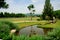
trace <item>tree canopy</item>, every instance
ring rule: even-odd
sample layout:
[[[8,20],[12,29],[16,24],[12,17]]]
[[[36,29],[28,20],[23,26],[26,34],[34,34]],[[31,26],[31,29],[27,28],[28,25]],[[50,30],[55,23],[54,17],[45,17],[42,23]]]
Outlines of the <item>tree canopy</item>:
[[[43,18],[44,20],[46,16],[49,16],[51,19],[53,16],[53,8],[50,2],[50,0],[46,0],[45,3],[43,13]]]
[[[55,10],[53,14],[56,18],[60,19],[60,10],[56,10],[56,12]]]
[[[32,20],[32,16],[35,12],[35,9],[33,8],[35,8],[33,4],[30,4],[27,8],[29,9],[31,17],[31,21]]]
[[[8,8],[8,4],[4,1],[6,0],[0,0],[0,8]]]

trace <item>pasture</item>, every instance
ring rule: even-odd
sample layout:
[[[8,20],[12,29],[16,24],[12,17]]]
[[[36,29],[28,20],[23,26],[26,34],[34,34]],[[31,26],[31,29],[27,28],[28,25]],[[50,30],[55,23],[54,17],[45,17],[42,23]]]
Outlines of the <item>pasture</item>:
[[[19,29],[29,26],[34,25],[38,25],[38,27],[43,28],[55,28],[60,26],[60,20],[56,20],[58,21],[56,23],[48,24],[46,24],[50,22],[45,20],[37,21],[38,18],[39,20],[39,17],[33,17],[32,22],[31,19],[32,18],[28,17],[27,18],[25,17],[23,18],[0,18],[0,21],[9,21],[13,23],[17,24],[18,28],[21,28]]]

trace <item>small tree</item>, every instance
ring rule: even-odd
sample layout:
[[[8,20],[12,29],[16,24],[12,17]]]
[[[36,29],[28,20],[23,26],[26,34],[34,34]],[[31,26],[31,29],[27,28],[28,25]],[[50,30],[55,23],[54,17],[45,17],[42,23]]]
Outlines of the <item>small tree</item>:
[[[35,11],[34,8],[35,8],[33,4],[29,5],[27,8],[29,9],[31,17],[31,21],[32,19],[32,15],[33,15]]]

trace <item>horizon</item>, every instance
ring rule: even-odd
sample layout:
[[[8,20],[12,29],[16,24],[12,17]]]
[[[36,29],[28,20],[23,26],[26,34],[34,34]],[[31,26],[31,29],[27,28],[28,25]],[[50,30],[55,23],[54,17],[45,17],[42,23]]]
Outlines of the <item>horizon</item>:
[[[5,1],[9,4],[9,8],[8,9],[4,9],[2,8],[1,7],[0,12],[8,12],[13,13],[11,12],[16,13],[25,13],[25,14],[29,13],[29,11],[27,7],[28,5],[33,4],[35,6],[35,10],[36,10],[35,14],[39,14],[40,13],[41,14],[42,13],[44,8],[45,0],[25,0],[27,1],[23,0],[17,0],[19,1],[15,0],[7,0]],[[51,3],[55,11],[56,10],[60,10],[60,0],[51,0]]]

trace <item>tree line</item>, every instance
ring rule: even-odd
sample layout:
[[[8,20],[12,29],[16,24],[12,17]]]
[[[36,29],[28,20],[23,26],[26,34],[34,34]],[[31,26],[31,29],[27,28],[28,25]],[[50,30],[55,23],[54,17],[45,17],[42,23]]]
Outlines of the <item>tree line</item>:
[[[0,18],[5,17],[25,17],[25,15],[21,13],[16,13],[18,14],[13,13],[3,12],[5,13],[1,12],[0,13]],[[2,8],[6,8],[6,10],[9,6],[10,5],[6,3],[5,0],[0,0],[0,10]]]
[[[7,17],[5,18],[12,17],[25,17],[27,15],[20,13],[12,13],[4,12],[0,12],[0,18],[4,18]]]
[[[56,12],[55,10],[53,14],[56,18],[60,19],[60,10],[56,10]]]

